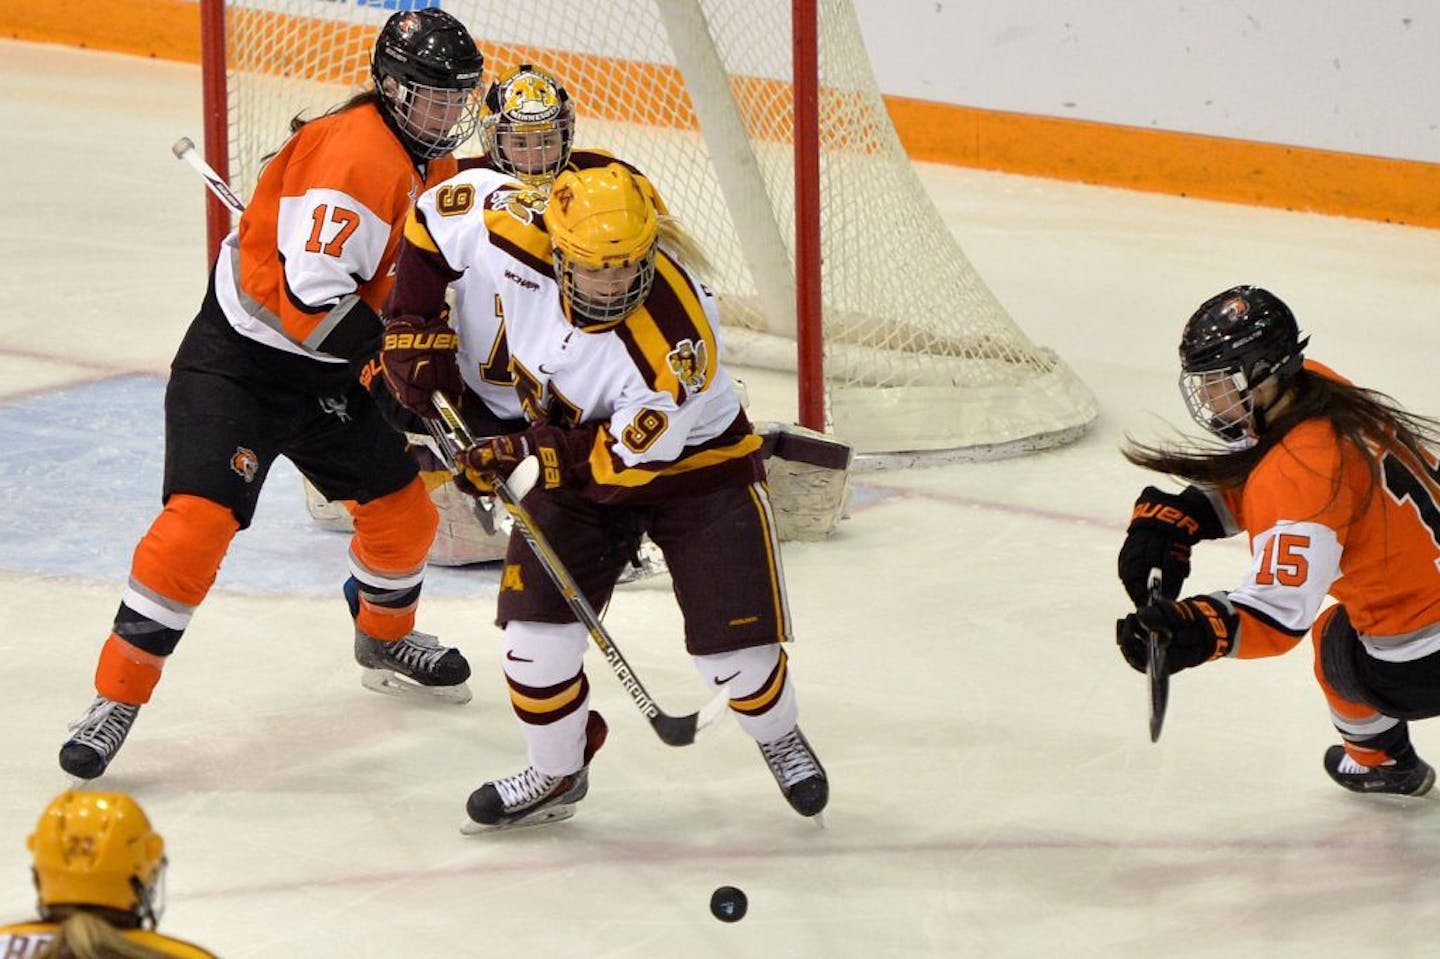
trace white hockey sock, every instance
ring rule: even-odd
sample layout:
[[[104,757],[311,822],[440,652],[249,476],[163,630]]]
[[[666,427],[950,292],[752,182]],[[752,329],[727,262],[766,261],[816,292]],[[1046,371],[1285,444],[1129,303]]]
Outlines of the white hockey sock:
[[[582,624],[549,624],[511,620],[505,627],[502,644],[502,666],[511,686],[512,703],[519,709],[541,712],[548,703],[524,699],[516,684],[531,690],[551,689],[572,682],[583,683],[583,656],[588,644],[587,632]],[[541,724],[518,719],[528,747],[530,764],[538,771],[555,777],[579,771],[583,763],[589,695],[587,690],[577,708],[556,720]]]
[[[787,662],[778,692],[772,688],[782,651],[778,643],[717,654],[694,656],[693,660],[702,677],[715,690],[727,685],[732,713],[743,730],[759,743],[772,742],[794,729],[798,721],[798,708],[794,686],[790,676]]]

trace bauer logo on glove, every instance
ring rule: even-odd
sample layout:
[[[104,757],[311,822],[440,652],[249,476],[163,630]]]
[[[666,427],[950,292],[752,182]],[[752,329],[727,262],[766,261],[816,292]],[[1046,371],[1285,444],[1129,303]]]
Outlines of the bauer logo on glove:
[[[541,464],[540,485],[545,489],[556,489],[565,483],[565,468],[561,448],[567,432],[548,423],[530,427],[522,433],[494,437],[480,442],[463,453],[460,459],[467,479],[481,491],[493,491],[496,477],[507,478],[526,457],[535,455]]]
[[[415,316],[396,317],[387,322],[379,356],[379,361],[386,383],[400,405],[420,416],[433,415],[430,396],[438,390],[449,395],[459,395],[463,388],[456,357],[459,337],[445,323],[446,315],[443,311],[439,317],[429,319]]]
[[[456,334],[448,331],[438,332],[416,331],[386,332],[382,349],[389,350],[452,351],[458,348],[458,338]]]
[[[1177,494],[1170,494],[1148,485],[1135,503],[1126,537],[1118,558],[1118,573],[1128,595],[1137,606],[1147,601],[1149,572],[1154,567],[1162,570],[1161,592],[1168,599],[1176,598],[1191,570],[1190,556],[1192,546],[1203,539],[1213,539],[1225,536],[1223,524],[1205,493],[1193,486]]]
[[[1168,641],[1167,672],[1172,673],[1228,655],[1232,650],[1239,627],[1239,618],[1222,594],[1196,596],[1182,600],[1165,600],[1145,606],[1117,621],[1117,644],[1123,657],[1132,668],[1144,673],[1148,664],[1148,635],[1154,633]]]

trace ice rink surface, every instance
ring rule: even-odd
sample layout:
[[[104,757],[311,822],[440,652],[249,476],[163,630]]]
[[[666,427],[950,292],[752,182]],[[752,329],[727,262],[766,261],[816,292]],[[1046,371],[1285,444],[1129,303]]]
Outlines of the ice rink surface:
[[[1423,412],[1440,413],[1439,232],[927,166],[920,175],[981,274],[1034,341],[1055,348],[1097,393],[1103,414],[1079,444],[1015,460],[862,477],[857,509],[830,543],[787,545],[785,558],[798,641],[792,652],[804,727],[833,780],[823,832],[786,808],[754,747],[731,722],[689,750],[661,746],[593,653],[588,671],[612,732],[575,819],[555,827],[465,839],[457,833],[470,790],[525,763],[496,660],[493,571],[435,574],[419,625],[464,648],[477,670],[468,707],[418,707],[363,691],[350,652],[351,623],[338,594],[346,539],[308,524],[293,473],[276,475],[105,785],[135,793],[169,843],[171,905],[161,928],[229,956],[946,957],[1399,957],[1431,955],[1440,917],[1440,798],[1391,802],[1345,794],[1322,773],[1321,753],[1336,737],[1310,674],[1309,643],[1277,660],[1220,663],[1176,677],[1164,738],[1148,743],[1145,684],[1113,651],[1113,621],[1127,604],[1112,569],[1132,500],[1146,479],[1115,452],[1126,431],[1153,439],[1188,422],[1175,387],[1175,347],[1184,318],[1206,297],[1238,282],[1265,285],[1287,300],[1312,338],[1311,355]],[[0,754],[0,921],[28,917],[33,905],[24,840],[45,802],[69,783],[54,762],[67,723],[88,705],[95,658],[116,608],[133,544],[158,509],[164,369],[204,291],[201,186],[168,147],[200,129],[199,68],[9,41],[0,44],[3,209],[0,239],[0,598],[5,701]],[[606,620],[651,689],[672,712],[698,708],[705,695],[682,648],[667,583],[623,588]],[[1233,586],[1248,561],[1240,543],[1202,545],[1191,584],[1198,591]],[[733,884],[750,894],[750,916],[727,926],[708,915],[709,893]],[[1440,760],[1440,729],[1416,726],[1419,752]],[[752,413],[789,419],[784,403]]]

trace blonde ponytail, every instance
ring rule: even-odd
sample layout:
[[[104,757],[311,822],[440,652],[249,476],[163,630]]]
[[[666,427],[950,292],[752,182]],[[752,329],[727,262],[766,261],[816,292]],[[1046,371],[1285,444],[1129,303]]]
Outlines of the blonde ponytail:
[[[56,935],[38,955],[36,959],[167,959],[166,954],[126,939],[121,932],[99,917],[85,912],[76,912],[62,922]]]

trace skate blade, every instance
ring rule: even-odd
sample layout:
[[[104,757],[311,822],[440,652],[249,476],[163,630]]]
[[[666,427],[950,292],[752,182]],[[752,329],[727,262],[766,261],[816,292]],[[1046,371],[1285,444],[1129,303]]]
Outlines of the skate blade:
[[[575,804],[564,804],[550,807],[516,820],[491,825],[468,821],[460,826],[460,833],[467,836],[480,835],[554,823],[572,818],[575,811]]]
[[[463,705],[471,701],[472,695],[467,684],[463,683],[453,686],[426,686],[416,683],[389,670],[362,668],[361,682],[364,688],[386,695],[415,700],[440,702],[458,705]]]

